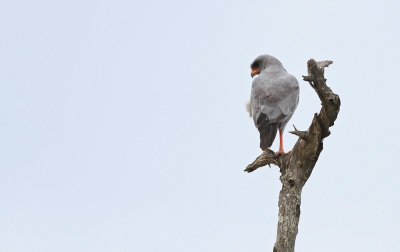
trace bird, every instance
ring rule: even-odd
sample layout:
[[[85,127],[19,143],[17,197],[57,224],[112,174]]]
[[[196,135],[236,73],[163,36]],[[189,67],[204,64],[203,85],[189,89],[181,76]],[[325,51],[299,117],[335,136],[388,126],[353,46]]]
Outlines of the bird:
[[[283,133],[286,125],[296,110],[299,100],[299,85],[297,79],[286,71],[281,62],[276,58],[270,55],[267,54],[256,57],[251,64],[251,77],[253,78],[251,91],[250,102],[247,107],[249,114],[253,119],[254,123],[260,134],[260,148],[264,151],[271,151],[270,148],[276,137],[277,131],[279,131],[280,141],[279,150],[274,154],[279,155],[285,154],[283,146]]]

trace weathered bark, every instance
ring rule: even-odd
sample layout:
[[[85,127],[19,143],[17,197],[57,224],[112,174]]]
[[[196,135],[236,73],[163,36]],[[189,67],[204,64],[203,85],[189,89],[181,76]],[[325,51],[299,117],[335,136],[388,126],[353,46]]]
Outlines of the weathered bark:
[[[263,152],[253,163],[248,165],[244,171],[251,172],[262,166],[274,164],[280,167],[282,188],[279,195],[279,214],[276,243],[273,249],[274,252],[290,252],[294,251],[296,237],[298,230],[298,226],[300,214],[301,196],[301,191],[311,174],[314,167],[323,148],[323,138],[330,135],[329,127],[333,126],[340,109],[340,100],[338,95],[334,94],[330,88],[326,85],[326,80],[324,77],[324,68],[332,64],[332,61],[324,61],[320,62],[310,59],[307,64],[308,70],[308,75],[303,77],[317,93],[322,103],[322,107],[319,113],[314,115],[311,125],[307,131],[299,131],[295,128],[291,133],[299,137],[292,151],[287,154],[277,156],[271,152]]]

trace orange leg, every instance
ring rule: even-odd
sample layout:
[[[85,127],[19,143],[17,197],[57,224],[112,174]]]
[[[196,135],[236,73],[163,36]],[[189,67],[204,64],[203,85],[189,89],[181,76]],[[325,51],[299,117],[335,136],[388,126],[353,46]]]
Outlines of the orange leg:
[[[285,154],[285,153],[283,149],[283,131],[282,133],[279,129],[280,142],[279,151],[274,154],[280,155],[278,154]]]

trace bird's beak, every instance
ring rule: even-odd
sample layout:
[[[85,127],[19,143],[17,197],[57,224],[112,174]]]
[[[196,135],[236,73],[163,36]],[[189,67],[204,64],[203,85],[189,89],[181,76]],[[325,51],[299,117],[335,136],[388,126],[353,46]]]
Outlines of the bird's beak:
[[[259,74],[260,71],[259,68],[255,68],[257,69],[252,69],[251,71],[251,75],[252,79],[255,75]]]

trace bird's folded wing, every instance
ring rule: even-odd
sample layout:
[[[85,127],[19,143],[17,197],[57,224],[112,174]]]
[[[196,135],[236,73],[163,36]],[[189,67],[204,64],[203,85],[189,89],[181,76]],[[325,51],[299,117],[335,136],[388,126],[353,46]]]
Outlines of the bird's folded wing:
[[[261,78],[261,76],[253,80],[251,96],[250,100],[253,114],[253,118],[255,122],[261,113],[264,113],[271,122],[278,122],[293,113],[298,103],[298,84],[296,79],[292,75],[288,74],[276,80],[270,80]]]

